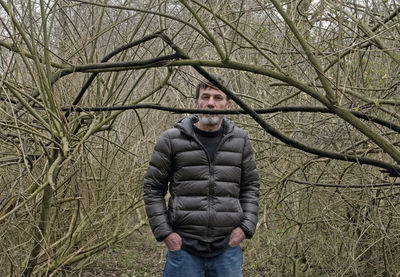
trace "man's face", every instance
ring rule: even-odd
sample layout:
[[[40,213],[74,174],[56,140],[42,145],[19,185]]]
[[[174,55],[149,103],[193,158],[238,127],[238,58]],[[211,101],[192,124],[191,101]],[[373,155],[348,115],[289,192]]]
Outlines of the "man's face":
[[[231,105],[231,102],[227,100],[227,96],[221,91],[213,88],[205,88],[207,89],[200,90],[198,98],[195,103],[195,107],[198,109],[215,109],[219,110],[230,109]],[[219,114],[200,114],[200,124],[207,126],[216,126],[220,124],[224,116],[225,115]]]

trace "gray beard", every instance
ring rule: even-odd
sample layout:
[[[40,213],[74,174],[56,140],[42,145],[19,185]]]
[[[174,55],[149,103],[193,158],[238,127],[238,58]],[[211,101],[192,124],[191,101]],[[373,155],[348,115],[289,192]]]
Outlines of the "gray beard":
[[[223,115],[210,115],[202,114],[200,115],[199,116],[199,121],[202,125],[207,126],[215,126],[219,124],[222,120],[223,119]]]

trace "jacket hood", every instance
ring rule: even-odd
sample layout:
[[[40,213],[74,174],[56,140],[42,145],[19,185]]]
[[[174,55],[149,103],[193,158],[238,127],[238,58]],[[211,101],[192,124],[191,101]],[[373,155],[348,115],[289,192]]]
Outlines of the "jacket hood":
[[[187,135],[194,136],[193,124],[197,122],[199,120],[199,116],[197,115],[192,115],[184,118],[180,120],[174,124],[174,127],[177,128]],[[235,126],[233,121],[225,117],[224,116],[222,125],[223,129],[223,132],[225,135],[232,132],[234,127]]]

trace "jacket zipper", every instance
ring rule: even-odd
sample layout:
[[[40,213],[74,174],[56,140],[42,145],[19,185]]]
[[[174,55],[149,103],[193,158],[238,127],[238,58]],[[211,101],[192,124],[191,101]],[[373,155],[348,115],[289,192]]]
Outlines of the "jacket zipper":
[[[208,238],[210,231],[210,224],[211,214],[213,203],[212,197],[214,193],[215,179],[214,172],[216,155],[220,147],[220,146],[233,134],[229,133],[227,134],[223,134],[221,140],[218,145],[214,154],[214,158],[212,163],[209,154],[204,146],[198,138],[194,135],[193,137],[198,144],[202,147],[208,159],[210,178],[209,184],[208,187],[208,209],[207,226],[207,230],[206,235]]]
[[[201,146],[207,157],[208,161],[210,178],[208,186],[208,192],[207,199],[208,203],[207,208],[208,209],[207,214],[208,212],[207,221],[207,230],[206,234],[207,238],[209,236],[210,226],[211,211],[212,199],[212,184],[214,181],[214,163],[211,163],[211,160],[208,152],[204,146],[199,139],[195,136],[193,136],[196,142]],[[215,160],[215,156],[218,150],[219,144],[216,151],[215,150],[214,158]]]
[[[207,230],[207,236],[209,236],[210,230],[210,225],[211,215],[213,208],[214,205],[213,198],[215,186],[215,159],[219,149],[221,145],[225,142],[228,137],[230,137],[230,134],[223,134],[222,138],[217,146],[215,153],[214,154],[213,161],[212,163],[209,154],[203,145],[200,143],[208,158],[209,167],[210,179],[209,183],[208,204],[208,211]]]

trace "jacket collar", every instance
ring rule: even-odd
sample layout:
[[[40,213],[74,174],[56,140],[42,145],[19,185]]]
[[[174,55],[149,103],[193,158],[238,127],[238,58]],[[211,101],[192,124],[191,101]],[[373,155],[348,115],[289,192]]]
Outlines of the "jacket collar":
[[[199,116],[197,115],[192,115],[184,118],[175,123],[174,127],[179,129],[184,133],[193,137],[194,135],[193,124],[197,122],[199,120]],[[224,117],[222,127],[223,125],[223,131],[224,135],[228,134],[232,132],[234,128],[234,122],[228,118]]]

